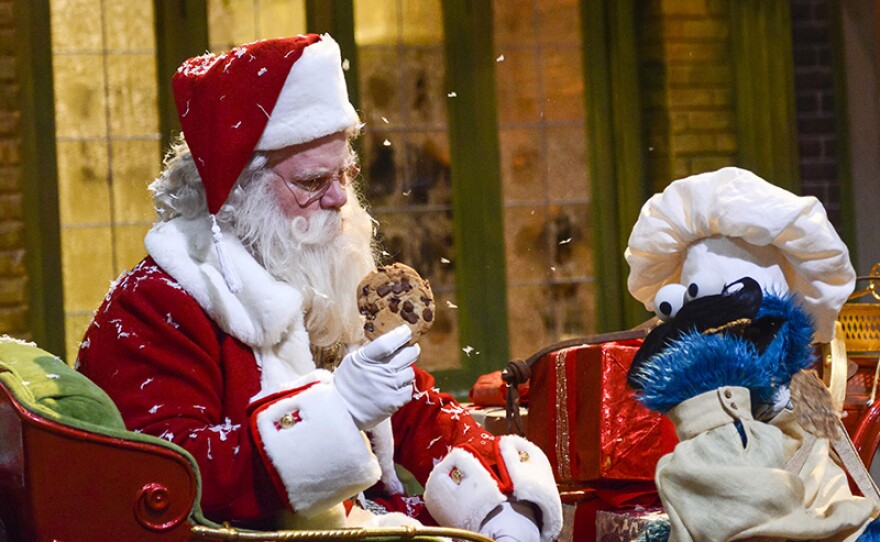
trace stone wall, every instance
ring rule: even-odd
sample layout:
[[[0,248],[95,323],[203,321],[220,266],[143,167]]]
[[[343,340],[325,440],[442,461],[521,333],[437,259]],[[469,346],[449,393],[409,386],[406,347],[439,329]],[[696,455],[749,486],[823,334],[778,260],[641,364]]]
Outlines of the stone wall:
[[[792,29],[796,103],[801,180],[804,194],[815,196],[823,202],[831,220],[836,226],[840,226],[840,204],[835,108],[833,60],[831,3],[827,0],[791,0]]]
[[[639,6],[637,27],[645,137],[647,148],[645,167],[651,192],[662,190],[671,180],[732,164],[737,150],[732,72],[730,51],[729,4],[722,0],[652,0]]]

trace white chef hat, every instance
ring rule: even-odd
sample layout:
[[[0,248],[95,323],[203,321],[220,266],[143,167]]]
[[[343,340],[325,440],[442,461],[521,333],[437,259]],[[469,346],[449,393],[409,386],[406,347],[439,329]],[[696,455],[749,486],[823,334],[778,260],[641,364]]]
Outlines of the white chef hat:
[[[727,282],[749,275],[760,283],[765,290],[794,293],[814,320],[816,327],[814,340],[827,343],[833,336],[834,322],[841,307],[854,288],[855,272],[850,262],[848,250],[832,226],[821,203],[815,197],[799,197],[762,179],[750,171],[729,167],[677,180],[646,202],[631,233],[625,255],[630,267],[628,286],[630,293],[652,311],[656,292],[666,284],[679,283],[686,285],[695,274],[707,270],[722,275]]]

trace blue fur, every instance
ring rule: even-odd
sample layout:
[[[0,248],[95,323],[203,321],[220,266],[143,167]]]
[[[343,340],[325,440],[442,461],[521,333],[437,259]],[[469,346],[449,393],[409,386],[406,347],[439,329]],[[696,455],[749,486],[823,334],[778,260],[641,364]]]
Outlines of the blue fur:
[[[692,331],[684,334],[660,353],[645,363],[635,377],[644,386],[638,398],[649,409],[663,413],[688,399],[724,386],[742,386],[761,396],[773,396],[772,376],[763,360],[759,357],[755,346],[744,339],[719,334],[705,335]]]
[[[814,331],[814,325],[812,319],[802,308],[792,295],[782,296],[771,294],[765,294],[756,318],[769,317],[781,318],[784,322],[775,339],[768,347],[762,356],[773,374],[773,386],[787,385],[795,373],[812,365],[815,360],[813,351],[810,345]]]
[[[876,519],[871,522],[858,538],[856,542],[880,542],[880,519]]]
[[[643,388],[638,397],[647,408],[663,413],[684,401],[705,392],[724,386],[748,387],[755,403],[771,403],[778,389],[789,384],[792,376],[798,371],[811,365],[815,359],[810,345],[814,327],[811,319],[791,295],[783,296],[767,293],[755,318],[771,317],[780,319],[782,323],[774,339],[760,356],[754,344],[737,336],[722,334],[702,335],[694,331],[686,333],[671,343],[660,353],[650,358],[634,376]]]

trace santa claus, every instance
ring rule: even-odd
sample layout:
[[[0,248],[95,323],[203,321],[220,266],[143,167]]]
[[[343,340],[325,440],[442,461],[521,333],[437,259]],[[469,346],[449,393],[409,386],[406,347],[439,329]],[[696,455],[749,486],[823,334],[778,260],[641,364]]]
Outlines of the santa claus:
[[[518,436],[494,437],[479,427],[451,396],[436,391],[432,377],[414,364],[420,355],[406,325],[366,343],[355,296],[358,281],[375,266],[371,218],[357,198],[357,160],[350,143],[361,123],[348,99],[338,46],[328,35],[309,35],[246,44],[221,55],[209,54],[186,61],[174,76],[173,88],[185,139],[173,147],[162,174],[151,186],[160,220],[144,239],[148,257],[115,283],[86,333],[78,356],[79,369],[108,392],[118,406],[129,429],[159,436],[184,447],[197,459],[203,483],[201,506],[210,519],[266,526],[282,515],[288,527],[384,525],[409,521],[395,509],[448,526],[473,530],[503,540],[553,540],[561,528],[561,504],[548,461],[538,448]],[[424,486],[424,499],[382,495],[381,470],[367,433],[390,417],[394,429],[394,460]]]

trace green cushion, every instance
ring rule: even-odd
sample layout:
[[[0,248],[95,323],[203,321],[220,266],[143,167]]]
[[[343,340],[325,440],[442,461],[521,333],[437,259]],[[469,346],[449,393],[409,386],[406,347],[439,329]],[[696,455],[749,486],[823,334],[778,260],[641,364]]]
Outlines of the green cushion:
[[[46,417],[66,424],[82,422],[113,430],[124,430],[125,426],[119,411],[109,396],[86,377],[70,367],[57,357],[31,344],[7,337],[0,337],[0,378],[15,395],[18,400],[28,408],[37,410]]]
[[[153,436],[128,431],[114,402],[103,390],[86,377],[66,364],[59,358],[33,345],[7,336],[0,336],[0,380],[22,406],[38,415],[77,429],[134,442],[156,445],[179,453],[191,464],[196,477],[197,497],[190,518],[198,525],[220,527],[203,516],[200,506],[201,492],[201,480],[197,464],[192,456],[184,449],[175,444]]]

